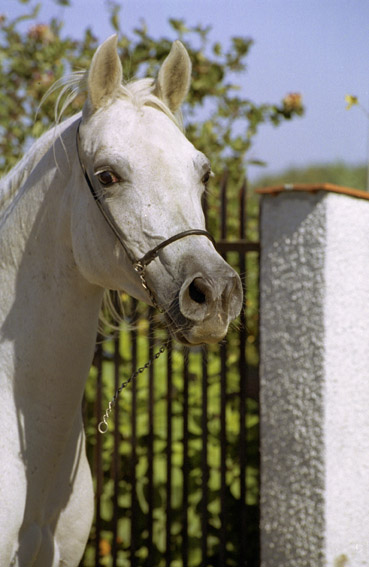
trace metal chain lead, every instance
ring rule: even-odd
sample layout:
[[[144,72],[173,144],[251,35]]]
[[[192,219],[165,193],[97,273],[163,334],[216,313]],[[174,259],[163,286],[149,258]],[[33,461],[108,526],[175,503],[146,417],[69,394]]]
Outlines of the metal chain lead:
[[[143,287],[149,296],[153,306],[161,313],[163,313],[164,309],[158,304],[155,297],[147,283],[145,277],[145,265],[144,265],[139,261],[133,264],[133,266],[140,279],[142,287]]]
[[[106,433],[109,428],[108,423],[108,419],[123,389],[127,387],[129,383],[151,366],[155,360],[157,360],[164,352],[167,346],[167,343],[160,347],[160,348],[146,364],[135,371],[128,380],[122,382],[119,388],[115,392],[113,397],[109,403],[103,416],[102,420],[98,425],[98,431],[102,434]],[[153,306],[162,313],[163,309],[157,303],[156,299],[146,281],[144,271],[145,273],[145,265],[142,265],[141,262],[135,262],[134,268],[140,278],[141,284],[150,297]]]
[[[115,392],[113,397],[109,403],[107,408],[103,416],[102,421],[98,425],[98,431],[102,434],[106,433],[109,429],[108,420],[111,413],[123,389],[127,387],[129,383],[151,366],[155,360],[156,360],[163,354],[167,347],[167,343],[166,343],[160,347],[160,348],[152,357],[146,364],[139,368],[132,374],[128,380],[122,382],[119,388]]]

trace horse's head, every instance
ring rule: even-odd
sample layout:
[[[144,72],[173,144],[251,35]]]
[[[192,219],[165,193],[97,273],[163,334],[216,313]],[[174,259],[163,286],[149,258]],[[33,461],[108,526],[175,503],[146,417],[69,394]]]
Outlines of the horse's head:
[[[191,65],[187,52],[180,42],[175,42],[159,73],[157,81],[145,79],[122,87],[122,69],[116,48],[116,36],[103,43],[94,55],[87,79],[88,98],[84,108],[79,134],[79,148],[80,158],[92,187],[107,215],[105,220],[92,198],[78,164],[76,171],[79,181],[74,206],[72,231],[74,252],[79,268],[90,282],[111,289],[123,289],[132,295],[147,302],[151,302],[132,263],[169,238],[188,229],[205,229],[201,198],[211,172],[209,160],[188,141],[182,131],[176,115],[189,89]],[[213,343],[222,339],[227,331],[229,322],[239,314],[242,300],[242,291],[239,277],[216,251],[211,241],[204,234],[195,234],[174,241],[159,250],[157,256],[145,269],[145,280],[157,303],[165,312],[168,324],[175,337],[186,344]],[[120,246],[109,224],[109,220],[121,237],[125,247]]]

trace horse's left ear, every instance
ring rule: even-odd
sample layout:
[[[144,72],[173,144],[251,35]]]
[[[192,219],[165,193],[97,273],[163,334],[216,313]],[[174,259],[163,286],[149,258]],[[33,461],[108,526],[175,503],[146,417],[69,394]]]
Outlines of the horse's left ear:
[[[123,73],[122,72],[122,66],[117,51],[117,35],[115,34],[110,37],[102,44],[98,48],[93,57],[88,74],[87,82],[88,92],[88,99],[93,112],[111,101],[116,95],[121,85]]]
[[[161,66],[156,84],[155,94],[164,101],[172,112],[177,111],[186,97],[190,86],[192,65],[187,51],[180,41],[175,41],[172,46],[171,51]]]

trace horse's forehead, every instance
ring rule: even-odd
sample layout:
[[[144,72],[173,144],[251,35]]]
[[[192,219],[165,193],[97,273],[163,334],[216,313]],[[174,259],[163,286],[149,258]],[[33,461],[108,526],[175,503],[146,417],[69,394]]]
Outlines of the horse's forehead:
[[[150,148],[150,153],[165,152],[168,156],[181,154],[185,160],[186,154],[191,160],[196,150],[173,121],[161,111],[148,106],[136,107],[125,103],[117,106],[104,116],[100,115],[98,122],[93,129],[99,133],[95,140],[95,144],[113,148],[116,152],[120,147],[123,151],[137,155],[141,150],[145,153]]]

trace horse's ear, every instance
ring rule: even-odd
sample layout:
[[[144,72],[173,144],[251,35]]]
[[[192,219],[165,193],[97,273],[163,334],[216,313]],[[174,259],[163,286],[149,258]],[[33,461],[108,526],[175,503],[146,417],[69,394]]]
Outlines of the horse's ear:
[[[88,74],[87,82],[88,92],[88,98],[93,112],[114,99],[120,87],[122,80],[122,66],[117,51],[117,35],[115,34],[110,37],[102,44],[98,48],[93,57]]]
[[[175,41],[172,45],[171,51],[161,66],[156,84],[155,94],[164,101],[172,112],[178,110],[188,93],[190,85],[192,64],[187,51],[180,41]]]

